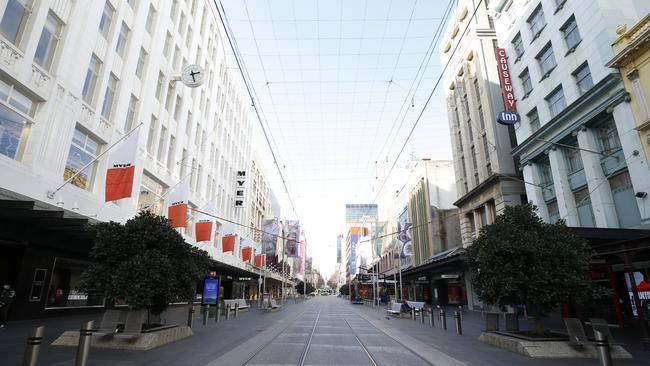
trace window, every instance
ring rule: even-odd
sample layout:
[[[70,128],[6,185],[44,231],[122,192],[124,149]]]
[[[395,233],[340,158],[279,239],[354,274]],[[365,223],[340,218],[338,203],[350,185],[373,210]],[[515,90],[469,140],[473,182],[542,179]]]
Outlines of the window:
[[[480,100],[480,90],[477,77],[473,81],[474,89],[477,100],[481,101]]]
[[[485,159],[489,164],[490,159],[489,154],[489,147],[488,142],[487,135],[483,135],[482,139],[483,141],[483,146],[485,158]]]
[[[164,186],[153,178],[148,175],[146,171],[143,171],[139,196],[138,201],[138,211],[146,210],[159,215],[163,215],[164,202],[165,201],[159,198],[164,194],[165,190]]]
[[[178,2],[177,0],[173,0],[170,13],[170,18],[171,16],[172,21],[174,21],[177,15],[178,7]]]
[[[471,236],[475,236],[474,235],[476,231],[476,225],[473,212],[469,212],[471,213],[466,214],[466,217],[469,225],[470,233]]]
[[[97,56],[93,54],[91,57],[90,63],[87,72],[82,92],[82,97],[87,103],[92,104],[92,101],[101,65],[101,62]]]
[[[576,206],[578,216],[581,227],[595,227],[595,221],[588,189],[586,186],[585,188],[578,190],[574,192],[574,198]]]
[[[181,51],[179,47],[177,46],[175,46],[174,54],[173,59],[173,65],[174,69],[178,69],[179,67],[180,57]]]
[[[587,63],[585,63],[574,71],[573,74],[581,94],[583,94],[593,87],[593,81],[591,75],[590,70]]]
[[[186,126],[185,132],[187,136],[190,136],[191,134],[192,122],[192,115],[191,111],[188,111],[187,115]]]
[[[605,154],[610,154],[620,149],[621,145],[617,130],[615,125],[613,121],[611,121],[598,128],[598,137],[600,142],[601,148],[601,152]]]
[[[103,11],[102,15],[100,19],[99,27],[99,31],[105,39],[108,39],[112,20],[114,14],[114,10],[110,4],[106,1]]]
[[[577,25],[576,21],[574,16],[571,16],[564,25],[560,29],[564,36],[569,52],[572,52],[575,48],[580,42],[581,38]]]
[[[566,102],[564,96],[562,87],[560,86],[552,92],[545,98],[548,103],[552,118],[553,117],[559,114],[566,106]]]
[[[161,72],[159,72],[159,76],[157,80],[156,93],[156,99],[160,102],[161,100],[164,87],[164,81],[165,77],[163,73]]]
[[[583,169],[583,163],[581,159],[580,151],[577,147],[575,143],[574,144],[570,144],[576,147],[574,148],[566,148],[565,153],[567,160],[569,171],[571,173],[573,173]]]
[[[187,151],[188,150],[184,149],[182,151],[182,158],[180,162],[180,178],[183,179],[186,177],[187,163]]]
[[[124,125],[124,131],[130,131],[133,127],[133,123],[135,119],[136,112],[139,100],[132,94],[130,98]]]
[[[477,109],[477,113],[478,113],[481,130],[485,130],[485,123],[482,106],[480,103]]]
[[[75,129],[73,137],[65,167],[63,178],[66,181],[78,173],[70,183],[82,189],[91,190],[92,185],[97,163],[96,161],[90,164],[96,157],[99,153],[100,143],[84,131],[77,127]],[[88,165],[85,169],[81,169]]]
[[[539,34],[543,29],[546,25],[544,16],[543,9],[540,3],[530,16],[527,21],[529,24],[530,29],[533,36],[533,39],[537,38]]]
[[[553,179],[552,174],[550,163],[547,161],[539,164],[540,184],[542,186],[547,186],[553,183]]]
[[[521,38],[521,34],[517,32],[517,34],[513,39],[511,43],[513,44],[513,47],[518,60],[521,57],[524,53],[524,49],[523,42]]]
[[[46,309],[51,308],[62,308],[103,307],[104,303],[104,296],[102,292],[93,291],[86,293],[82,288],[82,276],[84,271],[89,267],[90,263],[66,258],[56,257],[50,280],[50,284],[47,297]]]
[[[29,130],[28,123],[30,123],[29,117],[33,116],[35,109],[34,102],[24,94],[17,90],[12,86],[0,80],[0,110],[0,154],[13,159],[19,159]]]
[[[167,32],[165,41],[163,49],[163,52],[165,56],[168,60],[170,59],[170,55],[172,43],[172,35],[168,32]]]
[[[156,16],[156,11],[154,7],[150,3],[150,5],[146,21],[145,27],[148,32],[151,36],[154,25]]]
[[[186,39],[186,44],[187,44],[189,48],[190,43],[191,45],[192,37],[193,34],[191,26],[188,26],[188,29]]]
[[[155,143],[155,138],[157,127],[157,120],[155,116],[152,116],[151,119],[148,136],[147,139],[147,151],[150,156],[153,156],[154,149]]]
[[[615,208],[621,228],[630,228],[639,226],[641,223],[641,219],[633,186],[628,171],[625,171],[609,179],[609,183]]]
[[[557,200],[552,200],[554,201],[547,202],[547,206],[549,217],[549,222],[552,223],[559,221],[560,217],[560,215]]]
[[[120,57],[124,57],[124,51],[126,44],[128,40],[128,36],[130,31],[126,24],[122,22],[116,45],[116,52]]]
[[[136,5],[136,0],[127,0],[128,5],[133,9],[135,9]]]
[[[140,79],[142,79],[143,74],[146,64],[148,56],[148,55],[144,48],[141,47],[136,67],[136,71],[135,72],[136,76]]]
[[[476,173],[477,171],[478,166],[476,158],[476,151],[474,146],[471,146],[470,149],[472,160],[472,164],[474,172]]]
[[[170,112],[171,114],[171,109],[173,101],[174,93],[174,88],[170,85],[167,90],[167,93],[165,103],[165,108],[169,114]]]
[[[110,119],[113,104],[118,81],[117,77],[111,73],[108,82],[105,93],[104,100],[102,107],[101,114],[103,118]]]
[[[169,147],[167,151],[167,167],[170,172],[173,173],[173,170],[175,163],[174,157],[175,153],[175,136],[171,134],[169,143]]]
[[[174,118],[176,121],[180,121],[180,114],[182,106],[181,96],[177,95],[176,98],[174,116]]]
[[[28,2],[27,0],[8,0],[2,20],[0,23],[0,34],[6,38],[7,40],[16,45],[20,42],[20,39],[24,30],[27,19],[29,15]]]
[[[167,129],[165,126],[161,126],[161,129],[159,137],[158,149],[157,154],[157,158],[158,162],[162,163],[164,162],[166,145],[167,133]]]
[[[552,44],[549,42],[536,57],[540,66],[543,75],[542,79],[548,76],[555,67],[556,66],[556,62],[553,51]]]
[[[47,19],[41,34],[34,58],[34,62],[35,62],[46,70],[50,70],[56,49],[57,46],[60,39],[62,24],[58,18],[51,13],[48,13]]]
[[[532,82],[530,76],[530,74],[528,68],[527,68],[523,70],[523,71],[519,76],[520,79],[522,84],[525,96],[529,95],[532,90]]]

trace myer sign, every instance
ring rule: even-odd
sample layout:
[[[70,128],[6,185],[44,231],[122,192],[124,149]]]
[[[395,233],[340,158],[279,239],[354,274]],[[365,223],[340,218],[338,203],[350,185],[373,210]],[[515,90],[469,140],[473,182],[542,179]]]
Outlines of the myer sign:
[[[506,110],[499,113],[496,117],[496,121],[501,124],[508,125],[512,125],[520,121],[520,117],[516,109],[516,101],[513,89],[512,80],[507,60],[507,55],[505,49],[501,48],[496,48],[496,55],[499,72],[500,82],[503,94],[503,97],[506,108]]]
[[[235,208],[244,208],[245,185],[247,177],[246,175],[246,171],[237,171],[235,178],[235,182],[236,186],[235,188],[234,205]]]

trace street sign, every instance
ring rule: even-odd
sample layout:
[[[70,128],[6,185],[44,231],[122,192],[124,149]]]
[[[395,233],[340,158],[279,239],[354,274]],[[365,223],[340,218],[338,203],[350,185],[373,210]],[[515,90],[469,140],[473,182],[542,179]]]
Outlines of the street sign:
[[[185,67],[182,71],[181,80],[185,85],[189,87],[194,88],[198,87],[203,84],[204,80],[204,71],[202,67],[196,64],[192,64]]]
[[[521,118],[519,114],[515,112],[505,111],[503,111],[496,115],[496,121],[501,124],[506,125],[513,125],[521,121]]]

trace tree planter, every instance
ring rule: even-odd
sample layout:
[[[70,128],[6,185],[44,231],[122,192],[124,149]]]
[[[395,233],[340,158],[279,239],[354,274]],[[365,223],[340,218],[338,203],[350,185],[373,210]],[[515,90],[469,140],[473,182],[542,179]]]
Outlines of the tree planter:
[[[129,350],[145,351],[165,345],[191,336],[194,334],[189,326],[165,326],[147,330],[135,339],[121,339],[113,337],[93,337],[91,347],[96,348],[110,349]],[[79,338],[79,330],[70,331],[66,331],[54,341],[51,345],[56,346],[65,346],[74,347],[78,346]]]

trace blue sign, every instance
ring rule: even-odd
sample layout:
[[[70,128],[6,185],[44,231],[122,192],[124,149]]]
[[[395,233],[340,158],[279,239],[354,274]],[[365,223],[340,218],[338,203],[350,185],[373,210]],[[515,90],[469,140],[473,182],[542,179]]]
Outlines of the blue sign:
[[[218,300],[219,286],[219,280],[211,278],[205,278],[203,284],[202,305],[216,305]]]
[[[503,111],[496,115],[496,121],[501,124],[506,125],[513,125],[521,121],[521,118],[519,114],[515,112],[505,111]]]

